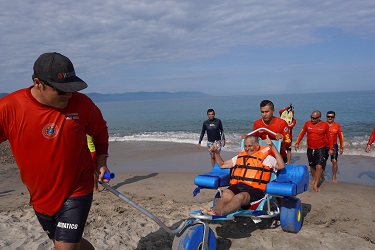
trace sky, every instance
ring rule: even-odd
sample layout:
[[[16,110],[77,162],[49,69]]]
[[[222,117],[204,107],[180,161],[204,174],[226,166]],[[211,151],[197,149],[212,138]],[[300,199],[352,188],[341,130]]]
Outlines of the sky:
[[[375,90],[375,0],[265,0],[183,0],[179,1],[157,0],[92,0],[88,1],[54,0],[32,0],[14,1],[0,0],[0,92],[7,93],[32,85],[33,64],[40,54],[55,51],[67,56],[73,62],[76,74],[90,86],[82,93],[112,93],[165,91],[169,92],[188,91],[197,91],[219,96],[232,95],[324,92],[366,90]]]

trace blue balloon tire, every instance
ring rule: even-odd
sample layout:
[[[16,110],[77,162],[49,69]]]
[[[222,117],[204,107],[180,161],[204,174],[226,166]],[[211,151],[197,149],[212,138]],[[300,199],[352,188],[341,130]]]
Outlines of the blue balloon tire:
[[[202,224],[197,224],[199,225],[194,225],[187,228],[185,230],[180,236],[175,235],[177,236],[174,237],[172,249],[175,250],[197,250],[202,248],[203,239],[204,233],[204,225]],[[208,244],[208,248],[204,250],[215,250],[216,248],[216,238],[211,228],[209,228]]]
[[[302,226],[303,220],[302,205],[301,201],[297,198],[292,198],[290,199],[283,199],[283,203],[280,208],[280,223],[283,230],[284,231],[288,232],[297,233],[299,232]]]

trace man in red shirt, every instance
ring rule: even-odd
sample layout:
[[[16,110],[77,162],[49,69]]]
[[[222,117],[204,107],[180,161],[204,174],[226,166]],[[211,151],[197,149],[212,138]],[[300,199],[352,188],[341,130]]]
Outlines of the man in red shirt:
[[[368,153],[369,153],[371,149],[371,145],[375,140],[375,129],[374,129],[368,141],[365,151]]]
[[[280,153],[283,158],[284,162],[287,162],[287,158],[286,147],[291,147],[291,138],[289,134],[288,124],[283,119],[274,116],[274,104],[269,100],[263,100],[260,104],[260,109],[262,118],[255,121],[253,127],[253,131],[259,128],[266,128],[276,133],[276,135],[270,134],[266,131],[260,131],[252,135],[259,137],[264,140],[266,138],[267,134],[271,140],[283,140],[283,143],[281,145]],[[247,134],[242,137],[244,138]]]
[[[338,164],[337,162],[338,158],[338,154],[343,154],[344,148],[344,139],[340,124],[336,122],[335,121],[335,112],[333,111],[328,111],[326,115],[328,125],[329,125],[330,136],[332,137],[334,149],[334,153],[331,155],[332,169],[332,182],[336,183],[337,181],[337,177],[336,177],[338,169]],[[338,145],[337,139],[338,137],[340,144],[340,148]]]
[[[328,156],[333,154],[333,142],[329,130],[329,125],[325,122],[321,120],[321,112],[318,110],[314,110],[311,115],[311,120],[306,122],[303,127],[297,138],[295,145],[296,152],[299,148],[299,145],[306,132],[307,134],[307,155],[311,173],[312,177],[312,184],[314,191],[319,192],[320,190],[318,187],[319,182],[323,172]]]
[[[94,249],[90,242],[82,238],[83,233],[93,196],[93,162],[87,144],[86,134],[92,136],[96,147],[99,181],[108,182],[109,180],[104,179],[104,174],[110,171],[107,167],[108,145],[108,132],[106,124],[98,107],[86,95],[76,92],[87,87],[86,83],[76,75],[72,62],[67,57],[55,52],[41,54],[34,64],[33,86],[16,91],[0,99],[0,143],[9,139],[13,154],[19,168],[22,181],[26,186],[30,194],[30,201],[37,217],[44,230],[55,245],[55,249]]]

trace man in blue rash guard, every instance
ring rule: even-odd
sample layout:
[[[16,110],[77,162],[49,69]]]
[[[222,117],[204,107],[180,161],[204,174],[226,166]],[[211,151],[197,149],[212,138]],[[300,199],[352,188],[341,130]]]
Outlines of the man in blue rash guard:
[[[215,157],[214,153],[210,151],[210,147],[215,141],[217,148],[218,152],[220,152],[222,147],[226,146],[225,145],[225,137],[223,127],[220,119],[215,118],[215,111],[212,109],[208,109],[207,112],[208,119],[203,123],[202,130],[200,136],[198,145],[198,149],[200,149],[201,145],[201,141],[202,141],[205,133],[207,130],[207,146],[210,153],[211,162],[212,166],[215,164]]]

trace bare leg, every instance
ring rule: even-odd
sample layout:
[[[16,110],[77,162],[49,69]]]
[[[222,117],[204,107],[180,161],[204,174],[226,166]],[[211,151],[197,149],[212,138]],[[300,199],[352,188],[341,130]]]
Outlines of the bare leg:
[[[288,150],[287,153],[287,164],[290,164],[291,160],[291,150]]]
[[[92,244],[83,238],[82,238],[80,243],[67,243],[58,241],[54,241],[55,249],[56,250],[95,250],[95,249]]]
[[[336,183],[337,182],[337,178],[336,176],[338,169],[338,165],[337,160],[333,159],[332,162],[332,182]]]
[[[242,192],[236,195],[234,195],[234,193],[228,189],[226,189],[223,193],[221,197],[222,198],[217,199],[217,201],[213,210],[211,209],[207,209],[201,208],[202,212],[206,214],[213,215],[224,216],[231,213],[235,212],[243,206],[248,205],[250,202],[250,195],[246,192]]]
[[[313,188],[315,192],[319,192],[321,190],[318,187],[318,185],[320,178],[322,174],[322,166],[320,165],[316,165],[316,170],[314,172],[316,173],[314,173],[315,175],[313,183]]]
[[[311,185],[313,186],[315,178],[315,173],[316,171],[314,167],[310,166],[310,171],[312,178],[312,180],[310,184]]]

